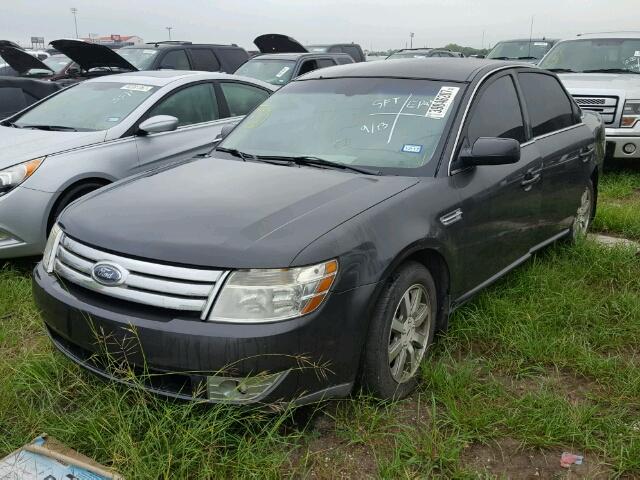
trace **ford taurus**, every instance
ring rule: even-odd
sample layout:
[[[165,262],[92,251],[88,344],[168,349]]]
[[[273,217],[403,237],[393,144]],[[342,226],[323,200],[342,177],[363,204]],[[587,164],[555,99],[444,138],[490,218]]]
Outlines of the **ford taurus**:
[[[148,390],[173,397],[239,403],[295,400],[300,403],[349,394],[356,385],[383,399],[403,397],[411,392],[436,330],[445,328],[451,312],[545,246],[564,238],[569,240],[586,232],[595,210],[597,186],[604,153],[604,128],[599,115],[580,110],[554,74],[528,66],[496,61],[439,58],[353,64],[320,70],[299,78],[279,90],[232,130],[209,157],[187,160],[174,167],[142,174],[80,199],[63,213],[51,234],[42,262],[35,268],[34,293],[54,345],[74,362],[102,376],[127,383],[122,366],[141,372]]]

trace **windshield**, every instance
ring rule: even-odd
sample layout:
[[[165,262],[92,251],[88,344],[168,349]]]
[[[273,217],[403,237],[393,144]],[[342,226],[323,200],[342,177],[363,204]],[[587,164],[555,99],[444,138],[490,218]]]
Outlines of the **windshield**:
[[[404,52],[401,51],[391,54],[387,59],[413,58],[424,58],[429,55],[429,51],[406,51]]]
[[[425,166],[432,161],[455,108],[462,95],[460,85],[433,81],[383,78],[356,79],[342,78],[293,82],[269,98],[232,131],[223,142],[223,148],[238,150],[249,155],[294,156],[312,156],[346,165],[374,167],[380,169],[413,169]]]
[[[139,70],[146,70],[150,69],[159,51],[158,49],[142,48],[125,48],[116,50],[116,52]]]
[[[525,59],[541,59],[547,52],[552,47],[552,43],[547,41],[511,41],[499,42],[486,57],[490,59],[506,59],[510,60]]]
[[[235,74],[254,78],[276,85],[283,85],[287,83],[291,80],[296,62],[291,60],[274,60],[256,58],[252,59],[245,63],[236,70]]]
[[[312,46],[307,46],[305,47],[309,52],[324,53],[328,52],[329,47],[328,46],[318,45],[317,46],[311,45]]]
[[[574,72],[590,72],[611,70],[615,71],[640,73],[640,39],[633,39],[614,38],[610,39],[591,39],[564,41],[557,45],[540,64],[541,68],[564,70]]]
[[[157,87],[146,85],[109,82],[83,82],[52,97],[23,114],[13,124],[18,127],[55,127],[55,129],[67,129],[81,131],[89,131],[106,130],[118,124],[155,91]]]

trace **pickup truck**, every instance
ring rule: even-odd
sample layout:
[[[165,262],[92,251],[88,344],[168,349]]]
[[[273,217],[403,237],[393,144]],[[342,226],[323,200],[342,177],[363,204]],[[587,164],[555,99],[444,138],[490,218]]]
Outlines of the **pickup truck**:
[[[556,72],[581,109],[598,112],[602,117],[606,128],[607,158],[640,159],[640,33],[619,32],[602,34],[581,34],[574,38],[557,43],[540,62],[539,67]]]

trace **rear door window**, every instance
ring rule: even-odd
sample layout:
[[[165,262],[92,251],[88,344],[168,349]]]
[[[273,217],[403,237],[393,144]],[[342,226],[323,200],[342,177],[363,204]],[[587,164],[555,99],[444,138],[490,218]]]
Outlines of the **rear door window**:
[[[172,94],[160,101],[149,113],[149,117],[160,115],[169,115],[177,118],[179,127],[212,121],[220,118],[214,90],[212,83],[203,83],[190,86],[182,89]]]
[[[187,70],[191,70],[191,66],[185,50],[183,49],[179,49],[177,50],[172,50],[166,53],[162,60],[159,68],[162,69]]]
[[[193,61],[193,69],[201,71],[220,71],[220,64],[213,51],[207,48],[194,48],[189,50]]]
[[[318,62],[315,60],[307,60],[302,63],[302,64],[298,73],[298,76],[310,72],[319,68],[318,66]]]
[[[334,60],[326,58],[322,58],[324,59],[319,59],[317,60],[317,64],[318,68],[323,68],[333,66],[337,65],[336,64]]]
[[[233,82],[222,82],[220,85],[229,109],[230,117],[246,115],[268,98],[269,92],[253,86],[241,83]]]
[[[347,57],[341,56],[337,58],[336,59],[338,64],[349,64],[354,63],[354,61],[351,57]]]
[[[577,124],[572,103],[556,78],[550,75],[530,72],[532,73],[518,73],[518,80],[523,93],[532,126],[534,138],[540,136]]]
[[[360,52],[358,48],[354,46],[348,45],[346,45],[342,47],[343,51],[348,54],[356,61],[360,59]]]
[[[468,145],[472,146],[478,138],[483,137],[511,138],[523,143],[525,139],[525,131],[522,113],[515,87],[511,76],[505,75],[494,81],[483,91],[474,106],[467,130]]]

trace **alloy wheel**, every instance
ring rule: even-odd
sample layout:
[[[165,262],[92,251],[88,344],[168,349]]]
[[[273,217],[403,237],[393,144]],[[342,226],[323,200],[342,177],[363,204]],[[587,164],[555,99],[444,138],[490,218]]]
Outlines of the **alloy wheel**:
[[[391,375],[396,382],[403,383],[409,380],[415,375],[427,349],[432,320],[430,300],[425,288],[420,284],[414,284],[408,288],[402,296],[395,310],[390,331],[388,349],[388,358]]]
[[[573,233],[575,239],[586,235],[590,224],[593,206],[591,189],[588,186],[582,194],[580,205],[576,213],[573,226]]]

